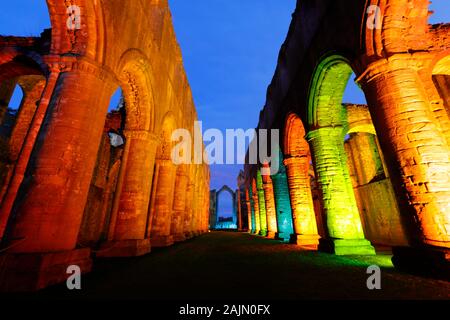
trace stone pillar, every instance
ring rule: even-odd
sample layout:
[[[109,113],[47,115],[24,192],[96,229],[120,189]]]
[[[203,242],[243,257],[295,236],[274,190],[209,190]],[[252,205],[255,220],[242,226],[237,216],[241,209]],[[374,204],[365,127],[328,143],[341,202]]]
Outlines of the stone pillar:
[[[312,131],[307,135],[313,149],[314,159],[318,182],[323,196],[323,207],[327,222],[329,239],[321,239],[320,245],[320,249],[327,252],[332,252],[338,255],[359,254],[376,254],[373,246],[365,238],[349,172],[347,165],[347,160],[344,147],[343,127],[327,127]]]
[[[201,235],[202,233],[201,228],[203,211],[203,207],[204,203],[203,194],[202,190],[203,188],[201,184],[202,182],[201,177],[200,180],[197,182],[199,186],[198,185],[197,200],[197,204],[195,214],[195,231],[197,235]]]
[[[154,214],[152,221],[151,243],[153,247],[161,247],[173,245],[174,240],[171,234],[171,226],[173,202],[175,186],[176,170],[177,168],[171,160],[156,160],[157,162],[159,172],[158,175],[158,183],[156,191]]]
[[[186,240],[186,237],[184,231],[184,223],[186,211],[186,193],[188,182],[188,177],[185,169],[183,166],[179,166],[177,172],[173,204],[173,211],[172,218],[171,233],[173,237],[175,242],[178,242]]]
[[[308,173],[309,167],[309,159],[306,155],[303,157],[292,157],[284,160],[284,164],[286,167],[290,196],[294,234],[291,240],[299,246],[309,249],[317,249],[319,241],[319,237],[317,229],[317,225],[311,191],[310,180]]]
[[[288,183],[285,166],[281,163],[280,168],[277,174],[271,176],[272,180],[276,212],[277,216],[277,230],[278,228],[277,238],[286,241],[290,241],[291,237],[294,233],[289,191]]]
[[[255,233],[255,227],[256,227],[254,214],[254,210],[252,205],[251,196],[251,188],[247,187],[246,188],[245,193],[246,197],[246,201],[248,218],[248,223],[249,227],[248,229],[249,233]]]
[[[241,193],[240,189],[237,189],[235,192],[237,199],[237,217],[238,223],[237,225],[238,231],[242,231],[243,224],[242,221],[242,209],[243,201],[241,197]]]
[[[124,133],[126,141],[126,145],[124,157],[126,158],[121,169],[118,187],[116,193],[115,209],[113,207],[113,214],[116,218],[112,221],[111,228],[113,230],[108,242],[102,245],[102,249],[95,254],[99,257],[112,257],[139,256],[150,252],[151,246],[149,238],[147,236],[147,225],[149,221],[149,207],[153,175],[157,142],[157,138],[154,134],[144,131],[126,130]]]
[[[66,268],[72,264],[79,265],[83,273],[91,269],[90,249],[75,249],[81,221],[96,160],[110,98],[114,89],[113,82],[106,75],[101,68],[82,60],[77,60],[72,70],[62,73],[59,77],[48,108],[45,119],[36,142],[19,195],[21,201],[17,202],[13,210],[14,221],[11,225],[6,239],[7,255],[3,257],[1,274],[9,275],[0,279],[0,287],[4,290],[35,290],[67,279]],[[45,93],[44,98],[50,97]]]
[[[8,183],[7,188],[2,196],[2,199],[0,205],[0,240],[4,235],[5,229],[20,187],[23,181],[24,177],[32,152],[50,103],[53,94],[59,78],[60,70],[57,66],[51,64],[51,72],[47,80],[47,83],[42,94],[39,104],[32,121],[24,142],[18,159]]]
[[[191,222],[193,217],[193,199],[194,185],[192,181],[189,181],[187,185],[186,194],[185,211],[186,213],[184,219],[184,231],[186,239],[190,239],[194,236],[193,231],[191,226]]]
[[[268,232],[267,221],[267,215],[265,201],[263,185],[262,176],[260,170],[258,170],[257,173],[256,183],[257,189],[257,197],[259,202],[260,224],[260,233],[258,233],[262,236],[267,236]]]
[[[15,162],[18,158],[28,132],[41,97],[47,81],[40,76],[32,76],[18,80],[23,90],[24,94],[21,105],[18,112],[17,119],[11,134],[10,143],[10,154],[11,160]]]
[[[263,183],[263,187],[265,203],[267,218],[267,224],[268,230],[267,237],[274,240],[278,232],[277,223],[276,209],[274,197],[274,193],[272,181],[270,175],[262,175]],[[266,170],[270,170],[269,166],[265,165]]]
[[[260,214],[259,201],[255,178],[252,181],[251,195],[252,197],[252,204],[254,209],[255,225],[255,234],[259,235],[261,230],[260,218]]]
[[[198,175],[196,175],[196,181],[194,182],[193,201],[192,211],[191,228],[192,231],[194,236],[199,236],[197,227],[198,221],[198,214],[199,200],[198,193],[199,195]]]
[[[359,81],[367,97],[369,106],[393,185],[395,190],[410,244],[413,248],[394,249],[394,263],[398,265],[424,264],[431,259],[442,262],[448,269],[448,251],[450,247],[450,165],[449,146],[446,139],[446,128],[442,127],[434,112],[434,108],[426,93],[429,85],[423,81],[431,81],[431,74],[427,80],[417,72],[423,65],[422,61],[416,61],[412,55],[402,55],[398,54],[388,61],[382,60],[371,65],[361,77]]]
[[[0,203],[5,195],[14,170],[15,164],[17,163],[21,150],[24,145],[27,134],[30,129],[32,121],[47,81],[41,76],[25,76],[20,79],[19,83],[22,88],[24,94],[12,132],[9,141],[9,150],[8,154],[11,164],[7,165],[6,175],[4,172],[0,172]],[[0,102],[1,105],[4,102]]]

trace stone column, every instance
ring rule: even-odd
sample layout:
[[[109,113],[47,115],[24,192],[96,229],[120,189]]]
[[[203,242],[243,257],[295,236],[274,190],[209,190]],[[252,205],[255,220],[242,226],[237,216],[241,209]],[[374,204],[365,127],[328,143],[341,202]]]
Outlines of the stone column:
[[[255,227],[256,227],[254,214],[254,210],[252,205],[251,196],[251,188],[247,187],[245,192],[246,198],[247,211],[248,217],[249,233],[255,233]]]
[[[298,245],[310,249],[317,249],[319,241],[319,237],[317,229],[317,225],[311,191],[310,180],[308,173],[309,167],[309,158],[306,156],[302,157],[294,157],[285,159],[284,164],[286,167],[291,203],[294,234],[291,240]]]
[[[175,186],[176,171],[177,167],[171,160],[156,160],[159,168],[158,179],[158,183],[156,191],[154,214],[152,221],[151,243],[153,247],[161,247],[173,245],[174,240],[171,234],[171,226],[173,202]]]
[[[259,202],[260,224],[260,233],[258,233],[262,236],[267,236],[268,232],[267,221],[267,215],[265,201],[263,185],[262,176],[260,170],[258,170],[257,173],[256,183],[257,189],[257,197]]]
[[[195,237],[199,235],[197,227],[198,223],[198,212],[199,200],[198,193],[199,195],[199,190],[198,179],[194,182],[193,201],[192,211],[191,228],[192,232]],[[195,176],[198,178],[198,175]]]
[[[15,201],[19,189],[23,181],[26,170],[37,138],[49,106],[49,104],[58,81],[60,72],[58,65],[51,65],[51,72],[47,79],[47,83],[42,94],[40,101],[24,141],[22,147],[19,157],[10,178],[8,182],[7,188],[2,196],[2,199],[0,205],[0,240],[4,235],[5,229]]]
[[[189,181],[187,185],[186,194],[185,211],[186,213],[184,219],[184,231],[186,239],[190,239],[194,236],[193,231],[191,227],[191,223],[193,215],[193,198],[194,186],[193,182]]]
[[[271,176],[272,180],[274,196],[277,218],[277,230],[278,228],[277,238],[285,241],[289,241],[294,234],[292,215],[290,200],[289,190],[287,177],[286,175],[285,166],[281,163],[280,169],[277,174]]]
[[[188,177],[185,169],[183,166],[179,166],[177,172],[173,204],[173,213],[172,218],[171,233],[173,237],[175,242],[178,242],[186,240],[186,237],[184,231],[184,223],[186,212],[186,193],[188,182]]]
[[[14,170],[15,164],[17,163],[21,150],[24,145],[27,134],[30,129],[31,124],[44,89],[46,85],[46,80],[41,76],[24,76],[19,79],[19,83],[22,89],[24,94],[11,135],[9,141],[9,159],[12,163],[7,165],[7,174],[0,172],[0,203],[6,193],[6,192]],[[0,102],[1,105],[4,102]],[[2,182],[2,176],[4,177]]]
[[[327,127],[311,131],[307,136],[312,146],[313,151],[318,182],[323,195],[323,207],[327,222],[329,239],[321,239],[320,245],[320,249],[327,252],[332,252],[338,255],[357,254],[375,254],[375,251],[369,241],[365,238],[349,172],[347,165],[347,160],[344,147],[343,127]]]
[[[278,232],[277,223],[276,210],[274,197],[274,193],[272,181],[270,175],[262,175],[263,183],[263,187],[265,203],[267,218],[267,224],[268,230],[267,237],[274,240]],[[266,170],[270,170],[269,165],[265,166]]]
[[[431,74],[426,77],[419,75],[419,70],[425,64],[420,59],[408,54],[399,54],[388,60],[382,60],[369,66],[365,73],[360,77],[359,81],[367,97],[369,106],[390,175],[398,200],[409,241],[413,249],[394,249],[394,261],[397,265],[406,264],[425,263],[431,259],[442,261],[448,268],[448,251],[450,247],[450,154],[445,132],[448,130],[439,120],[434,110],[434,102],[428,98],[427,88],[432,86],[423,81],[431,82]],[[415,254],[417,259],[410,260]],[[429,255],[436,255],[435,259]]]
[[[32,130],[38,130],[39,134],[18,197],[22,200],[17,202],[13,210],[14,221],[11,225],[6,239],[7,255],[3,257],[1,274],[7,274],[8,278],[0,279],[0,285],[3,290],[35,290],[67,279],[66,269],[68,265],[77,264],[84,273],[91,269],[90,249],[75,249],[80,226],[102,134],[109,101],[114,89],[113,82],[100,67],[80,59],[72,62],[71,69],[61,74],[57,81],[41,130],[37,124],[32,125]],[[45,91],[41,104],[50,97],[50,93]],[[39,122],[42,115],[39,110],[34,120]]]
[[[116,204],[114,212],[115,218],[111,227],[114,231],[108,242],[102,245],[102,250],[97,252],[97,256],[102,257],[140,256],[150,252],[151,246],[149,238],[147,236],[147,225],[149,221],[149,207],[153,175],[157,142],[157,136],[146,131],[126,130],[124,133],[126,141],[125,155],[126,159],[123,163],[120,175],[120,183],[116,192]]]
[[[260,218],[260,214],[259,201],[255,178],[252,181],[251,195],[252,197],[252,205],[254,209],[255,225],[255,234],[259,235],[261,230]]]
[[[42,76],[29,76],[19,80],[19,81],[24,93],[21,105],[18,112],[17,119],[11,134],[10,143],[10,154],[11,160],[15,162],[18,158],[28,132],[41,97],[47,81]]]
[[[237,197],[237,217],[238,223],[237,225],[238,231],[242,231],[242,206],[244,203],[241,197],[241,193],[240,189],[236,189],[235,193]]]

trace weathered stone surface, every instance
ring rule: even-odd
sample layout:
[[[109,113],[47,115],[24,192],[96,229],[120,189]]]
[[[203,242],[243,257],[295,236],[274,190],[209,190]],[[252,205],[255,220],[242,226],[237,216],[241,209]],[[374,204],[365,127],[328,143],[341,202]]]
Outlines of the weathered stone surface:
[[[52,26],[39,37],[0,37],[0,100],[7,100],[16,82],[24,88],[25,95],[11,142],[11,154],[15,162],[1,191],[0,216],[0,238],[9,258],[1,267],[0,274],[8,274],[13,266],[19,268],[29,260],[13,257],[32,254],[45,256],[67,252],[68,259],[81,247],[99,249],[98,257],[142,255],[150,251],[151,246],[170,245],[174,238],[180,241],[195,234],[202,234],[208,230],[208,216],[209,170],[206,165],[186,165],[186,175],[176,175],[177,165],[169,164],[172,144],[169,140],[174,129],[184,128],[190,131],[197,116],[191,92],[184,69],[181,53],[175,35],[167,1],[94,2],[82,0],[78,2],[82,22],[79,29],[68,28],[68,3],[49,0],[48,4]],[[52,283],[38,263],[30,266],[33,277],[28,278],[27,289],[37,289]],[[123,112],[119,120],[110,117],[107,112],[111,97],[120,85],[123,93]],[[124,145],[119,147],[111,144],[109,138],[110,131],[122,138]],[[55,281],[60,281],[64,275],[62,266],[55,269]],[[0,101],[0,119],[6,104]]]

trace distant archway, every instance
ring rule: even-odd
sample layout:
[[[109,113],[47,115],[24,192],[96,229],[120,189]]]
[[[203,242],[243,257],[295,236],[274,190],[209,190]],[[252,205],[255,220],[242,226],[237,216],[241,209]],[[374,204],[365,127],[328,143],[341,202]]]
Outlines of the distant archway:
[[[236,193],[229,187],[225,185],[217,191],[215,190],[211,191],[213,203],[212,209],[211,218],[212,229],[220,230],[224,230],[237,229],[237,218]],[[228,207],[224,200],[225,194],[229,197]]]

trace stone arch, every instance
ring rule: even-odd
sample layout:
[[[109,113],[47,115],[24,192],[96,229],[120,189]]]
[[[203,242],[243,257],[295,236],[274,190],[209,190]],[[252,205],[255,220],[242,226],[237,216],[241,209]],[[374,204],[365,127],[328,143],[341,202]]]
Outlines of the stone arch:
[[[305,138],[306,134],[302,120],[294,113],[289,113],[285,122],[284,145],[285,154],[284,155],[284,163],[286,170],[292,213],[293,229],[294,233],[291,236],[293,242],[303,247],[316,249],[318,245],[318,235],[317,220],[313,202],[309,172],[311,165],[311,155],[308,143]]]
[[[174,114],[170,111],[165,114],[161,123],[161,127],[158,128],[158,132],[157,134],[159,142],[156,155],[157,159],[166,160],[171,160],[171,152],[173,144],[171,137],[173,131],[178,128],[177,125],[177,120]]]
[[[331,54],[323,58],[317,66],[311,81],[309,92],[308,117],[308,123],[311,130],[323,127],[335,127],[343,125],[342,103],[344,92],[352,72],[349,60],[341,55]]]
[[[343,56],[333,53],[322,57],[319,61],[312,76],[308,97],[308,120],[310,131],[307,136],[313,150],[315,169],[318,182],[322,195],[322,206],[327,228],[326,229],[329,238],[321,242],[322,250],[343,254],[364,252],[368,254],[376,252],[365,238],[361,220],[354,191],[351,182],[344,145],[344,139],[346,132],[345,110],[342,104],[343,95],[352,72],[349,60]],[[344,244],[350,240],[353,244]]]
[[[118,73],[126,104],[126,130],[142,130],[152,132],[155,130],[155,119],[154,88],[153,90],[154,77],[150,62],[146,56],[140,51],[136,49],[128,49],[121,57],[118,66]]]
[[[299,116],[294,113],[290,113],[287,117],[285,123],[285,129],[283,137],[284,143],[284,158],[297,157],[309,157],[310,153],[309,146],[305,138],[306,134],[304,126],[302,121]]]
[[[214,229],[237,229],[237,216],[236,205],[237,207],[236,200],[236,194],[228,185],[224,185],[217,191],[213,191],[215,198],[215,208],[213,209],[215,213]],[[227,193],[231,196],[232,208],[232,223],[224,223],[221,221],[219,221],[220,216],[220,212],[218,212],[220,201],[220,197],[222,193]]]
[[[52,29],[51,54],[58,54],[68,53],[85,55],[97,61],[102,61],[104,56],[105,29],[104,22],[103,3],[99,1],[78,0],[76,4],[80,9],[80,16],[81,22],[80,29],[76,29],[70,30],[67,26],[67,22],[69,18],[69,7],[74,4],[66,1],[64,2],[57,0],[47,0],[48,7]]]
[[[446,50],[446,51],[438,55],[433,62],[432,69],[432,78],[439,95],[442,100],[448,117],[450,118],[450,50]],[[450,137],[447,137],[447,141],[450,141]],[[447,131],[447,135],[449,134]]]

